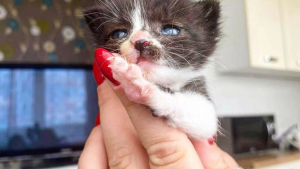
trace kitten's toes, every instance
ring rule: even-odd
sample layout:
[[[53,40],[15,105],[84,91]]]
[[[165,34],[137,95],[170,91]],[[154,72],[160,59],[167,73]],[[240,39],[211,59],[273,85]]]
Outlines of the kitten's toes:
[[[110,68],[111,67],[113,75],[114,78],[121,83],[121,85],[125,92],[127,97],[131,100],[137,102],[145,104],[149,99],[151,96],[152,91],[155,90],[155,86],[143,78],[143,73],[141,69],[141,68],[134,64],[128,64],[127,61],[120,57],[116,57],[111,59],[110,58],[111,64]]]
[[[127,61],[120,57],[113,57],[115,58],[111,58],[110,61],[111,62],[110,66],[112,70],[113,73],[120,76],[124,75],[127,70],[128,70],[129,66],[129,63],[128,65]]]
[[[128,69],[125,76],[127,76],[125,77],[131,80],[142,79],[143,79],[143,74],[141,69],[137,65],[131,64]]]

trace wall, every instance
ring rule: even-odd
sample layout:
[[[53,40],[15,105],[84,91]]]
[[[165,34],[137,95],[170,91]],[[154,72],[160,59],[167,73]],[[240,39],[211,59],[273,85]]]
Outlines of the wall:
[[[256,77],[232,75],[221,75],[215,70],[215,66],[221,66],[219,65],[215,64],[207,71],[207,76],[213,100],[216,105],[219,115],[223,116],[228,115],[245,115],[268,114],[274,114],[276,119],[278,133],[281,133],[290,126],[296,123],[300,123],[300,81],[287,80],[270,78]]]
[[[2,64],[38,64],[42,63],[47,64],[93,64],[93,53],[90,49],[92,45],[87,43],[84,41],[90,39],[86,28],[86,24],[82,12],[82,4],[87,0],[56,1],[58,0],[41,0],[37,1],[29,0],[7,0],[0,0],[0,68]]]

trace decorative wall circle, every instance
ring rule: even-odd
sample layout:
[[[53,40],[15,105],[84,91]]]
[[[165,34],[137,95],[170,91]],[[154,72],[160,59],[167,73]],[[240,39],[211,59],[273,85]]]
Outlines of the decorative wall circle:
[[[40,30],[40,31],[42,34],[47,33],[50,31],[50,27],[48,22],[45,20],[38,20],[36,23]]]
[[[3,7],[5,6],[0,5],[0,20],[4,20],[7,16],[7,10]]]
[[[8,27],[14,31],[14,30],[18,30],[19,28],[19,23],[14,19],[8,19],[7,22],[7,27]]]
[[[43,5],[47,7],[48,8],[53,6],[53,1],[51,0],[43,0]]]
[[[57,61],[58,60],[58,56],[54,53],[50,53],[48,56],[51,61]]]
[[[40,28],[37,26],[35,25],[30,28],[30,33],[34,36],[40,36],[41,32]]]
[[[22,53],[26,53],[27,52],[27,48],[26,44],[22,43],[20,45],[20,49]]]
[[[79,19],[79,24],[81,28],[84,28],[86,26],[86,22],[85,19],[81,18],[83,19]]]
[[[12,29],[8,27],[5,29],[5,35],[10,35],[12,33]]]
[[[23,5],[22,4],[22,0],[14,0],[14,4],[17,6]]]
[[[54,27],[57,29],[61,27],[61,24],[59,20],[55,20],[54,23]]]
[[[2,44],[4,45],[0,45],[0,50],[6,58],[9,58],[14,56],[15,52],[13,47],[9,44]]]
[[[56,47],[56,45],[51,41],[46,41],[43,46],[44,50],[48,53],[51,53],[55,51]]]
[[[75,39],[76,35],[76,33],[72,27],[68,26],[64,26],[62,29],[62,34],[63,38],[67,41],[71,41]]]
[[[77,39],[75,43],[75,46],[79,48],[81,50],[85,48],[85,42],[83,40],[79,39]]]
[[[4,53],[0,51],[0,61],[3,61],[5,58]]]
[[[18,12],[16,8],[12,8],[10,11],[10,12],[13,17],[17,17],[18,16]]]
[[[75,16],[78,18],[83,18],[83,13],[81,8],[76,8],[74,11]]]

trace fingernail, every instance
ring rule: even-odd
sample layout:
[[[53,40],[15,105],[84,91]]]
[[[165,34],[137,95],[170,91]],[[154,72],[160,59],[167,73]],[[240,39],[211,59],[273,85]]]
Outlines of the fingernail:
[[[112,54],[106,50],[102,48],[98,48],[95,52],[95,57],[96,63],[100,69],[103,75],[109,80],[116,86],[118,86],[121,84],[113,78],[112,72],[110,66],[109,68],[110,62],[107,58],[114,57],[113,54]]]
[[[100,112],[99,112],[96,117],[95,122],[95,127],[100,125]]]
[[[213,145],[216,138],[216,136],[214,134],[213,137],[209,139],[208,138],[208,143],[211,145]]]
[[[93,66],[93,70],[94,78],[97,84],[100,85],[102,84],[105,79],[104,78],[101,72],[99,67],[98,66],[96,61],[94,61]]]

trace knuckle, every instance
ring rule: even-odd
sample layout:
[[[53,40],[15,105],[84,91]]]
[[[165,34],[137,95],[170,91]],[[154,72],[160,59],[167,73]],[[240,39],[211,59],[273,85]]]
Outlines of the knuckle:
[[[165,166],[179,166],[177,167],[184,165],[184,162],[187,156],[187,149],[185,146],[181,146],[184,145],[181,141],[177,140],[174,140],[170,141],[164,141],[158,142],[148,147],[147,149],[149,157],[150,164],[154,166],[160,166],[158,167]]]
[[[117,145],[114,145],[110,148],[112,153],[109,156],[109,165],[111,169],[129,169],[133,160],[133,155],[132,150],[128,146],[116,144]]]

